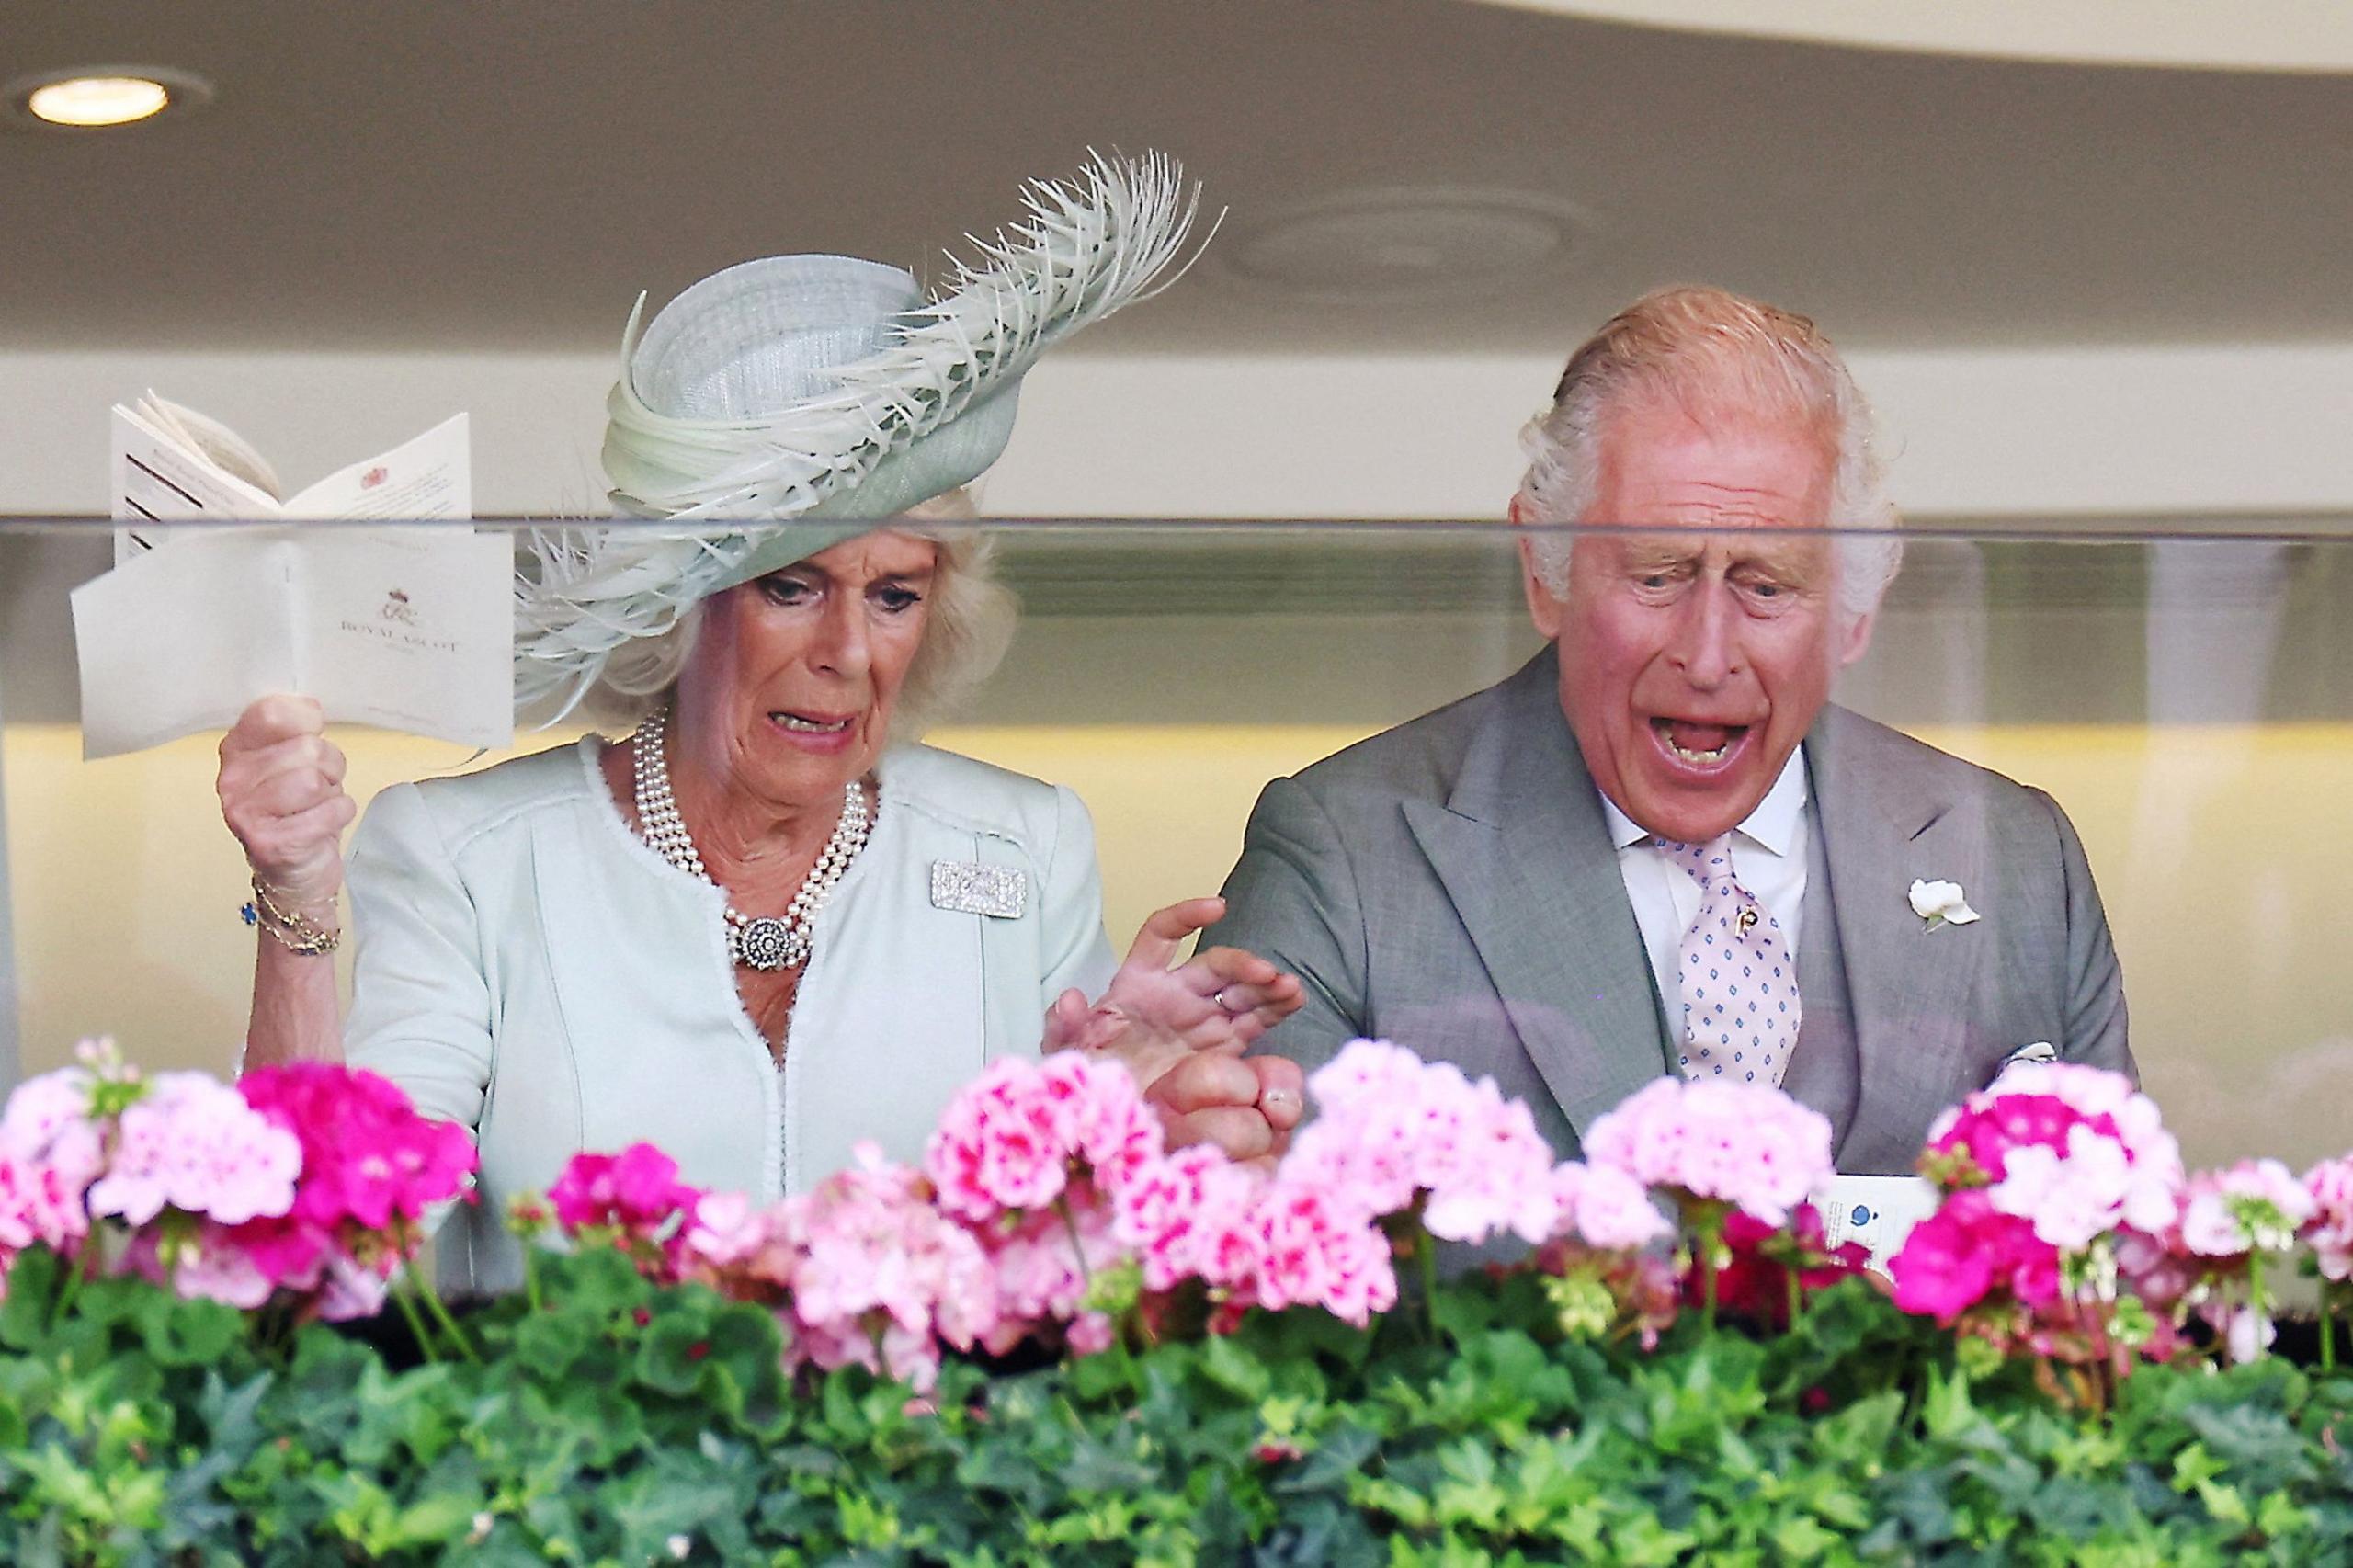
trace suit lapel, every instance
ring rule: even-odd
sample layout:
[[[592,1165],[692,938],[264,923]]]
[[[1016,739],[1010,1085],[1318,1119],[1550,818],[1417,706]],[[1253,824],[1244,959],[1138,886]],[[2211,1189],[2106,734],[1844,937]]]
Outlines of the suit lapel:
[[[1456,909],[1524,1047],[1580,1139],[1591,1119],[1666,1069],[1668,1060],[1662,1008],[1598,801],[1558,703],[1556,654],[1550,648],[1507,682],[1506,699],[1474,736],[1448,803],[1406,802],[1408,826]]]
[[[1980,926],[1932,929],[1908,905],[1908,890],[1914,880],[1951,881],[1972,895],[1991,887],[1984,818],[1969,801],[1919,792],[1917,769],[1905,769],[1875,727],[1841,709],[1825,707],[1807,742],[1817,763],[1812,774],[1845,970],[1859,1081],[1851,1131],[1838,1151],[1840,1168],[1863,1172],[1909,1171],[1918,1153],[1915,1132],[1949,1097],[1950,1063],[1994,946]]]
[[[1831,896],[1831,880],[1817,792],[1809,810],[1813,828],[1807,835],[1808,881],[1802,907],[1802,932],[1797,967],[1803,1015],[1798,1040],[1781,1086],[1785,1092],[1829,1118],[1836,1142],[1842,1146],[1855,1118],[1858,1074],[1857,1056],[1836,907]],[[1809,774],[1818,771],[1820,758],[1809,756]]]

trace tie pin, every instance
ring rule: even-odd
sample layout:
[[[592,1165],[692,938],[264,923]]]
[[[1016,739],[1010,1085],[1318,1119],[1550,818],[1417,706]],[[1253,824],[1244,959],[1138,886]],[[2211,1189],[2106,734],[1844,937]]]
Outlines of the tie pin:
[[[1739,933],[1745,936],[1753,929],[1759,918],[1759,913],[1754,908],[1746,908],[1739,912],[1736,922]]]

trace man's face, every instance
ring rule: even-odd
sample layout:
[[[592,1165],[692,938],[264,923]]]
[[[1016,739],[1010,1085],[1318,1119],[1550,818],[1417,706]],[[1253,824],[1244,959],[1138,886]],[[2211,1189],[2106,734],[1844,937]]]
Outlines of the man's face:
[[[1733,420],[1703,426],[1677,410],[1621,415],[1604,432],[1595,502],[1581,522],[1644,529],[1579,538],[1573,546],[1567,598],[1555,600],[1529,569],[1527,588],[1538,629],[1559,643],[1561,704],[1596,784],[1631,820],[1660,837],[1700,843],[1735,827],[1760,803],[1826,699],[1834,671],[1862,653],[1870,619],[1845,626],[1837,607],[1836,551],[1822,533],[1790,533],[1828,520],[1835,454],[1811,431]]]

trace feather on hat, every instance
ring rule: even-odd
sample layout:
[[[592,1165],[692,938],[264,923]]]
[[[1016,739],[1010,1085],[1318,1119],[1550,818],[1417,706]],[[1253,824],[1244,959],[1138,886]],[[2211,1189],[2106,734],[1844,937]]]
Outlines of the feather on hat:
[[[803,558],[975,478],[1000,455],[1010,435],[1019,379],[1051,344],[1174,281],[1200,199],[1173,159],[1154,153],[1134,162],[1094,157],[1074,182],[1032,182],[1024,192],[1027,218],[959,262],[940,296],[927,301],[913,277],[896,268],[841,256],[780,256],[733,266],[683,290],[640,333],[644,296],[631,313],[603,455],[617,516],[638,520],[534,531],[533,562],[517,580],[517,709],[563,718],[593,688],[612,652],[631,640],[663,634],[703,597]]]

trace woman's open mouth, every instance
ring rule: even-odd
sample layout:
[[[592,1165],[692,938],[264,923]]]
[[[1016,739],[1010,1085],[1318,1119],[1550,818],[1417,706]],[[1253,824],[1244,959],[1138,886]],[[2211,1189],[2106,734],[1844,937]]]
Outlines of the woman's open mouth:
[[[831,756],[842,754],[858,744],[859,715],[784,710],[770,710],[766,714],[774,733],[784,744],[807,755]]]
[[[770,711],[767,716],[772,722],[791,733],[821,735],[845,733],[854,722],[854,716],[830,718],[782,711]]]

